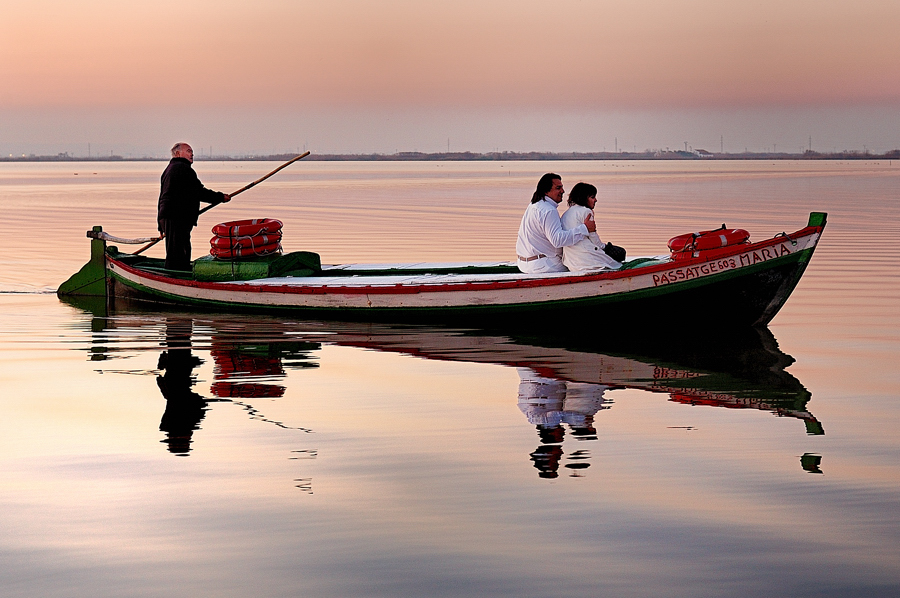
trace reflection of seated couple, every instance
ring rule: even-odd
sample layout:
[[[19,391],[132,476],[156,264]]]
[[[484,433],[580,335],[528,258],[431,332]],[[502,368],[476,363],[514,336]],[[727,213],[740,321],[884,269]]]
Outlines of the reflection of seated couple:
[[[561,446],[565,435],[564,425],[568,426],[573,436],[579,440],[597,440],[596,431],[593,425],[593,417],[599,410],[609,408],[611,401],[602,396],[609,387],[599,384],[571,382],[543,377],[528,368],[518,368],[520,379],[518,405],[531,424],[535,425],[542,444],[531,455],[540,477],[557,478],[560,462],[564,454]],[[569,458],[576,461],[565,466],[571,469],[579,469],[589,466],[584,462],[579,462],[584,453],[576,450]]]
[[[564,188],[560,176],[554,173],[546,173],[541,179],[520,224],[516,246],[518,267],[524,273],[544,273],[583,270],[599,270],[618,269],[623,265],[606,252],[613,253],[619,259],[624,259],[624,255],[616,255],[613,246],[602,242],[596,232],[593,210],[596,201],[597,187],[584,183],[577,183],[569,194],[568,209],[560,219],[557,207],[564,195]]]

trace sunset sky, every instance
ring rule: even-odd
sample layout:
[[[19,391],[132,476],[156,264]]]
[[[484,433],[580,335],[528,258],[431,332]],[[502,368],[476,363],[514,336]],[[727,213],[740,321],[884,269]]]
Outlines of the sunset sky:
[[[37,153],[106,154],[163,156],[174,141],[188,140],[202,153],[286,152],[306,148],[314,152],[477,151],[575,151],[703,148],[712,151],[783,151],[853,149],[880,152],[900,147],[900,3],[895,0],[763,0],[743,3],[702,0],[563,0],[553,3],[524,0],[435,1],[377,0],[215,0],[132,2],[117,0],[3,0],[0,40],[0,153]]]

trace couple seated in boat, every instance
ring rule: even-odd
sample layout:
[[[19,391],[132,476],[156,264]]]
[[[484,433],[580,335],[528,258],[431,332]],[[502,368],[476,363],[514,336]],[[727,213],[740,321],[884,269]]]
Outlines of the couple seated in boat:
[[[518,269],[526,273],[542,273],[593,270],[608,270],[620,268],[622,264],[607,253],[613,249],[602,242],[596,232],[593,210],[596,200],[597,189],[592,185],[581,182],[575,185],[569,195],[567,211],[560,218],[557,208],[565,193],[560,174],[548,173],[541,177],[531,201],[522,219],[516,244]]]

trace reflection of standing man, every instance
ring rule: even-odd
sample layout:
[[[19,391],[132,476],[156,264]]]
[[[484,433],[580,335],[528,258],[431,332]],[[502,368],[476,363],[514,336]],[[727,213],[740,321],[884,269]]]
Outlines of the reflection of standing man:
[[[231,201],[229,195],[207,189],[203,186],[192,167],[193,159],[193,149],[186,143],[177,143],[171,150],[172,158],[161,177],[161,189],[158,204],[158,229],[165,239],[166,255],[165,268],[175,270],[190,270],[191,252],[191,230],[197,224],[201,201],[214,204]]]
[[[169,452],[185,456],[190,450],[193,431],[197,429],[205,414],[207,403],[205,399],[190,388],[194,385],[193,368],[201,364],[201,360],[192,354],[191,347],[192,320],[173,318],[167,321],[166,332],[166,340],[167,350],[160,355],[158,367],[164,374],[157,377],[157,384],[167,402],[165,411],[160,422],[160,431],[166,432],[166,439],[161,442],[167,443]]]

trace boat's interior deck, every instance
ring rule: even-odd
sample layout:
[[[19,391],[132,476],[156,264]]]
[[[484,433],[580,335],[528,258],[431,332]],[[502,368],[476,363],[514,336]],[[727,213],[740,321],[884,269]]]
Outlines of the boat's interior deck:
[[[439,284],[521,279],[535,276],[520,272],[514,262],[440,263],[408,263],[321,265],[317,253],[298,252],[230,261],[206,256],[193,262],[192,271],[175,271],[164,268],[164,260],[118,252],[117,247],[108,247],[108,254],[117,260],[141,270],[174,278],[189,280],[226,282],[238,284],[251,281],[255,284],[273,285],[308,284],[321,285],[348,284],[350,278],[364,285]],[[637,258],[624,263],[623,270],[669,261],[669,255]],[[553,274],[542,274],[541,277],[566,277],[585,273],[564,272]]]

